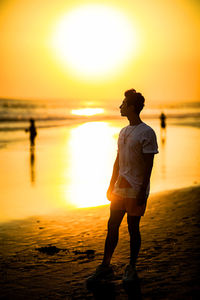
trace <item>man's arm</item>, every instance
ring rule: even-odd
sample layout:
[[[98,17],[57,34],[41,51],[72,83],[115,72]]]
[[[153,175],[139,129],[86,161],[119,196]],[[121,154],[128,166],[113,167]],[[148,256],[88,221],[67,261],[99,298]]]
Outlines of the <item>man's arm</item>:
[[[114,187],[114,185],[118,177],[119,171],[119,155],[118,153],[113,167],[113,171],[112,176],[111,178],[109,187],[107,191],[107,197],[110,202],[110,197],[113,189]]]
[[[138,202],[139,205],[143,205],[145,203],[146,199],[146,190],[149,183],[152,170],[154,158],[154,154],[152,153],[145,153],[143,154],[145,166],[144,175],[144,177],[140,192],[139,193],[137,198]]]

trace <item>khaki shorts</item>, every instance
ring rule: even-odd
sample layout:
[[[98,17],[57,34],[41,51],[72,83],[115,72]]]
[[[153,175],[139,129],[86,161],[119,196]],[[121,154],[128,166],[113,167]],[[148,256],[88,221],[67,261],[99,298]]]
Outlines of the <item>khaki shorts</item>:
[[[146,208],[146,204],[146,200],[144,205],[139,205],[138,206],[136,197],[139,190],[139,188],[137,191],[137,189],[133,191],[133,189],[127,181],[123,177],[119,177],[116,183],[113,191],[111,197],[111,204],[110,206],[111,210],[121,210],[126,211],[128,215],[133,216],[143,216],[145,212]],[[147,194],[146,199],[147,200],[148,196]]]

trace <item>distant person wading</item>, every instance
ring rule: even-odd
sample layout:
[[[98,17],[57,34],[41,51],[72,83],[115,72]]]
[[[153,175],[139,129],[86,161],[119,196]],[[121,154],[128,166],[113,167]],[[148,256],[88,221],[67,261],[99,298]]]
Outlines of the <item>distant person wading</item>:
[[[163,113],[161,113],[160,118],[160,124],[161,128],[165,129],[166,127],[166,115]]]
[[[30,127],[24,131],[31,133],[30,134],[29,138],[30,140],[30,145],[31,147],[35,146],[35,139],[37,135],[36,126],[35,128],[35,123],[34,119],[30,119]]]
[[[160,116],[160,120],[161,136],[161,140],[163,144],[165,143],[166,135],[166,115],[162,112]]]

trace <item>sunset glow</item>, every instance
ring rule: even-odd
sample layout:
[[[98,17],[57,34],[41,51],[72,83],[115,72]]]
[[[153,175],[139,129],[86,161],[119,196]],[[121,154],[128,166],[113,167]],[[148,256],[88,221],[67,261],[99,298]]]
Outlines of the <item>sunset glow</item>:
[[[98,1],[62,0],[56,1],[40,0],[8,0],[1,3],[0,10],[0,28],[1,36],[0,51],[1,77],[0,84],[1,98],[22,99],[58,99],[75,100],[73,108],[86,107],[86,103],[93,102],[93,106],[115,105],[127,88],[134,88],[141,91],[147,96],[149,107],[153,104],[162,104],[178,102],[198,102],[200,97],[199,72],[200,57],[199,42],[200,16],[199,1],[184,0],[152,1],[128,1],[118,0]]]
[[[62,17],[58,22],[53,38],[53,45],[58,56],[62,63],[66,63],[70,68],[81,76],[91,77],[90,79],[104,75],[109,72],[111,73],[121,66],[120,65],[135,55],[138,47],[138,39],[131,23],[125,16],[114,8],[98,4],[99,5],[84,5],[74,9]]]

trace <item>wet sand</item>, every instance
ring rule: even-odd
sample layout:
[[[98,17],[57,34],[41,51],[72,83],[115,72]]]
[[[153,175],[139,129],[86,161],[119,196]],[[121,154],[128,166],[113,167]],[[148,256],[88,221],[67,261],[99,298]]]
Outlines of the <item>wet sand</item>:
[[[200,299],[199,277],[200,261],[199,257],[200,249],[199,223],[200,219],[200,186],[197,186],[151,195],[148,201],[147,211],[141,222],[142,246],[137,266],[139,280],[139,284],[126,291],[123,287],[121,281],[122,275],[129,256],[129,239],[125,217],[120,229],[120,239],[112,261],[116,276],[114,283],[98,287],[90,292],[85,285],[85,280],[95,269],[102,259],[107,221],[109,214],[109,205],[105,206],[72,210],[59,215],[38,216],[0,224],[0,280],[1,284],[0,299],[141,299]]]

